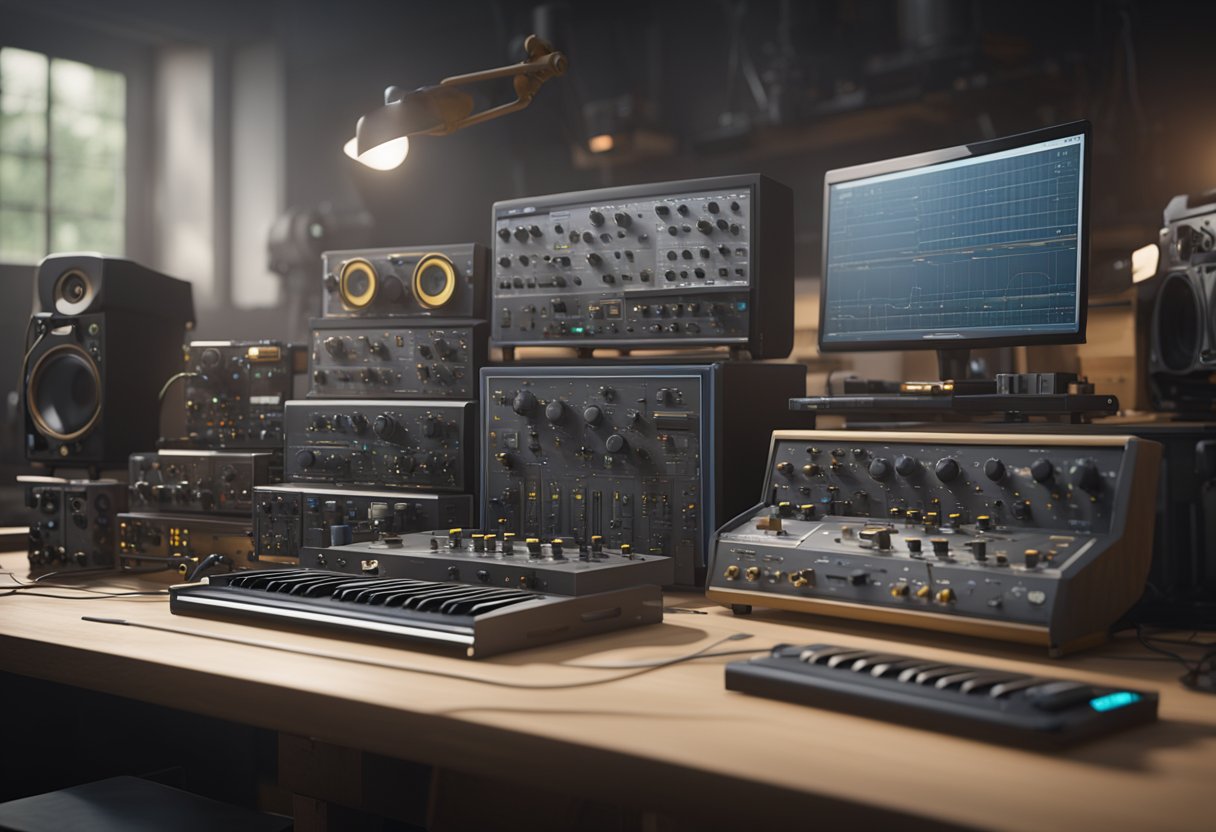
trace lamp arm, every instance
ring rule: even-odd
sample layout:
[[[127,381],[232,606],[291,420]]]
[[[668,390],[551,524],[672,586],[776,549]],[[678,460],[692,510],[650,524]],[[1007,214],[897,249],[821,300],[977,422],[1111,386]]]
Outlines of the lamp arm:
[[[529,59],[516,64],[448,77],[441,80],[438,86],[447,87],[460,86],[508,77],[514,77],[515,100],[470,115],[453,124],[441,128],[444,134],[493,119],[520,110],[528,106],[543,83],[551,78],[563,75],[567,71],[568,61],[563,53],[555,51],[551,45],[535,35],[529,35],[524,44]]]

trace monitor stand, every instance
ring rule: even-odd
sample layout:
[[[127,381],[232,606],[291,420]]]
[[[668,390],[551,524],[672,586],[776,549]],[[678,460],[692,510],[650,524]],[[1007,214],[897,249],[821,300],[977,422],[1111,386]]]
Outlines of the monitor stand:
[[[964,380],[970,378],[970,360],[971,354],[969,349],[963,348],[961,349],[937,349],[937,355],[939,379],[943,381],[952,380]]]

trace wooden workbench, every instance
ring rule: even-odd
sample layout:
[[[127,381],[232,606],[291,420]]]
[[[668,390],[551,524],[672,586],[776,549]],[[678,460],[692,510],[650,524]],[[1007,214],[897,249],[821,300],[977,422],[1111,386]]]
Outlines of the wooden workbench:
[[[705,827],[763,828],[792,822],[799,828],[902,823],[902,828],[957,826],[1015,830],[1153,830],[1209,828],[1216,761],[1216,698],[1183,689],[1176,664],[1141,660],[1150,655],[1130,638],[1058,661],[1029,648],[782,613],[737,617],[697,596],[677,593],[667,604],[696,612],[668,613],[664,624],[475,662],[439,653],[346,641],[340,638],[171,615],[164,596],[80,601],[14,596],[0,598],[0,670],[234,720],[292,735],[470,774],[705,821]],[[557,691],[516,690],[166,633],[81,621],[86,613],[348,653],[425,669],[451,670],[524,683],[583,680],[620,672],[562,667],[563,662],[612,662],[678,656],[730,633],[749,632],[754,638],[727,647],[765,649],[776,643],[827,641],[1160,691],[1161,722],[1054,755],[1018,750],[727,692],[723,686],[724,657],[695,661],[597,687]],[[0,568],[24,578],[24,556],[2,555]],[[137,579],[114,576],[90,584],[132,588]],[[165,582],[142,579],[143,587],[165,587]],[[240,714],[225,713],[231,702],[241,702]]]

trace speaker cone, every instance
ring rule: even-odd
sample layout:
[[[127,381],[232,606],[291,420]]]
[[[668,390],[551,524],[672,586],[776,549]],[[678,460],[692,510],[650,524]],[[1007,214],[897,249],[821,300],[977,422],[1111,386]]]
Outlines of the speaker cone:
[[[99,418],[101,405],[101,382],[97,367],[89,355],[78,346],[65,344],[50,349],[37,360],[29,374],[27,405],[36,427],[41,434],[63,442],[73,441],[87,433]]]
[[[1165,368],[1171,372],[1182,373],[1188,372],[1195,363],[1200,343],[1200,301],[1186,273],[1173,273],[1166,278],[1156,305],[1153,324],[1153,335],[1157,354]]]
[[[412,287],[415,298],[422,307],[431,309],[440,308],[450,301],[455,292],[457,282],[455,268],[450,259],[441,254],[428,254],[419,261],[413,272]]]
[[[57,279],[53,292],[55,311],[63,315],[76,315],[84,312],[91,306],[94,296],[94,286],[87,274],[77,268],[65,272]]]
[[[359,309],[366,307],[375,298],[377,290],[377,273],[372,263],[362,258],[356,258],[344,263],[340,274],[339,289],[342,300],[347,307]]]

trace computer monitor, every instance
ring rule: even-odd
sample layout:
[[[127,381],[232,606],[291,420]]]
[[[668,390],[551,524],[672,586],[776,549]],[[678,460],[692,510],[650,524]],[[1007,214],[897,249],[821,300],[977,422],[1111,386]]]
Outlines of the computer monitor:
[[[1089,122],[1081,121],[1009,137],[830,171],[825,175],[823,252],[819,340],[822,351],[935,349],[958,378],[958,361],[971,348],[1085,341],[1088,253],[1088,178],[1091,136]]]

